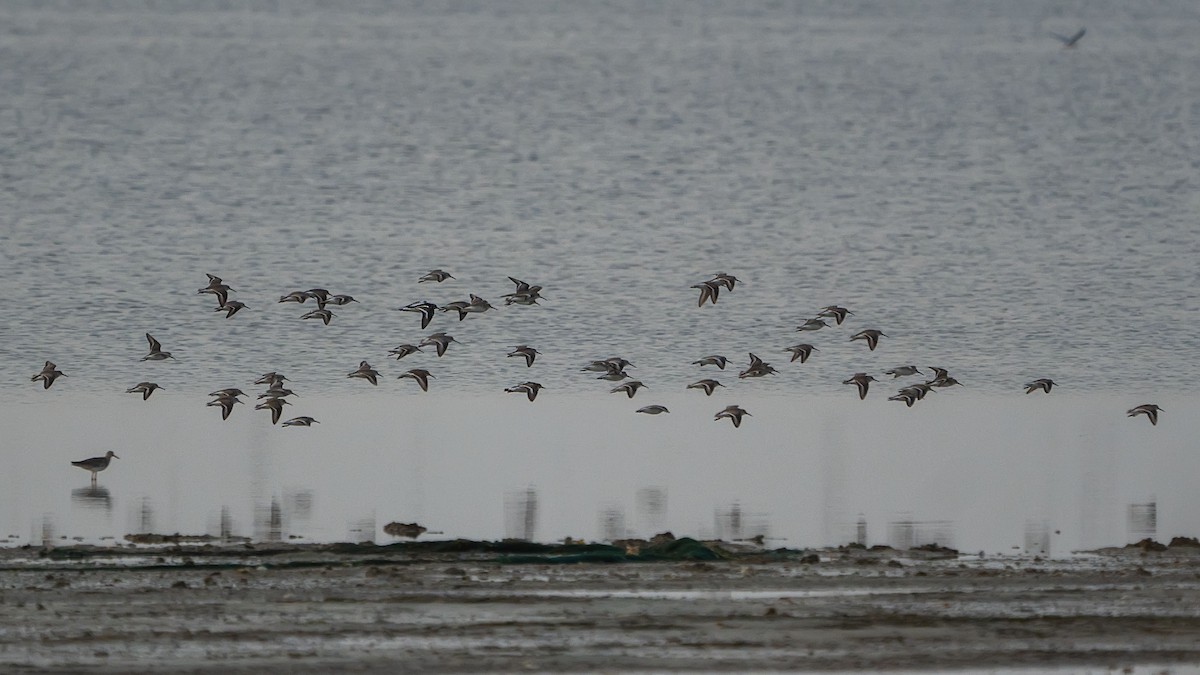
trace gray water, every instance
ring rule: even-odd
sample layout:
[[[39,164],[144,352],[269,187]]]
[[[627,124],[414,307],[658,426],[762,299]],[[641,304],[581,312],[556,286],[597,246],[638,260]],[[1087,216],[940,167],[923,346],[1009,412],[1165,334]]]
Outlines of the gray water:
[[[447,536],[597,537],[671,529],[692,534],[767,536],[793,546],[853,541],[863,520],[869,543],[939,541],[1004,551],[1049,536],[1054,552],[1119,542],[1147,529],[1128,515],[1153,502],[1159,538],[1200,531],[1196,443],[1200,214],[1200,9],[1193,3],[1093,3],[1055,10],[1042,3],[947,3],[677,3],[239,4],[234,8],[137,3],[0,5],[0,287],[9,304],[0,328],[0,532],[11,544],[73,536],[92,541],[145,529],[313,539],[380,538],[384,522],[417,520]],[[313,429],[273,428],[264,413],[243,405],[223,424],[204,394],[249,383],[268,369],[286,372],[300,396],[286,412],[319,418]],[[861,402],[842,379],[906,364],[946,366],[964,385],[905,409],[882,382]],[[419,299],[447,303],[474,292],[499,308],[463,321],[442,313],[426,331],[400,306]],[[613,354],[627,356],[648,388],[629,401],[578,368]],[[298,318],[314,305],[276,304],[279,295],[318,286],[356,296],[327,326]],[[424,353],[391,362],[385,352],[437,329],[460,339],[442,359]],[[199,289],[207,272],[222,276],[250,308],[227,320]],[[794,329],[820,307],[836,302],[855,311],[845,325],[803,335]],[[696,306],[695,284],[722,270],[743,281],[715,305]],[[546,287],[542,307],[502,307],[509,275]],[[66,463],[113,449],[121,456],[89,492],[87,475]],[[737,380],[751,351],[781,371],[768,378]],[[48,358],[68,374],[47,391],[28,380]],[[710,418],[731,402],[753,412],[740,430]],[[378,387],[344,376],[365,358],[386,375]],[[713,373],[729,387],[709,399],[683,385]],[[788,363],[783,347],[808,340],[820,349],[807,364]],[[547,386],[535,404],[502,389],[529,378]],[[1156,428],[1123,412],[1149,401],[1166,409]],[[150,331],[178,360],[141,363]],[[416,366],[435,373],[428,395],[396,375]],[[531,369],[503,354],[524,342],[545,353]],[[888,334],[873,353],[848,336],[870,326]],[[1024,395],[1021,384],[1040,376],[1060,383],[1050,396]],[[735,360],[724,373],[690,364],[710,352]],[[145,402],[123,390],[146,379],[166,388]],[[1069,33],[1088,27],[1077,49],[1065,49],[1047,33]],[[441,285],[416,283],[433,266],[457,277]],[[653,402],[672,413],[650,419],[631,411]]]

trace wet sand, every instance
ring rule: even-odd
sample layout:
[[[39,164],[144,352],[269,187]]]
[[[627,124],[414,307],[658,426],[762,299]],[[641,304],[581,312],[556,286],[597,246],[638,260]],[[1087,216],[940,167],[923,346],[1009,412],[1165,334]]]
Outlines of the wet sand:
[[[697,671],[1131,667],[1152,664],[1189,667],[1200,661],[1200,549],[1182,548],[1159,552],[1124,549],[1060,558],[956,556],[951,553],[883,550],[760,551],[717,547],[719,559],[634,562],[583,562],[622,559],[620,548],[558,547],[530,551],[430,546],[307,546],[247,545],[0,549],[0,670],[8,672],[308,672]]]

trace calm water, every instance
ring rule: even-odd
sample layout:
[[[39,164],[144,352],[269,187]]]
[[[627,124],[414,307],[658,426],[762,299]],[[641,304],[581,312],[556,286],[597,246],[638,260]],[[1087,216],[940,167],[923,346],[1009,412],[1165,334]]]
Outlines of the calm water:
[[[10,544],[75,535],[90,541],[144,529],[315,539],[380,538],[388,520],[418,521],[449,536],[603,537],[618,533],[766,534],[792,546],[853,541],[862,518],[870,543],[947,540],[965,548],[1005,550],[1050,537],[1053,551],[1121,542],[1147,529],[1142,505],[1154,502],[1158,538],[1200,532],[1200,499],[1195,492],[1200,326],[1200,78],[1200,9],[1192,3],[1090,3],[1078,13],[1049,11],[1042,3],[678,3],[386,5],[339,3],[191,10],[116,2],[98,6],[4,3],[0,15],[0,289],[10,304],[0,329],[0,533]],[[283,370],[300,396],[288,412],[318,417],[314,429],[280,429],[245,405],[223,424],[204,394]],[[966,384],[907,409],[885,399],[890,383],[861,403],[842,379],[909,363],[944,366]],[[510,275],[546,287],[543,307],[508,307],[460,321],[441,314],[427,332],[398,307],[421,298],[444,304],[476,292],[499,305]],[[781,371],[753,381],[715,372],[729,387],[710,399],[682,387],[707,374],[690,361],[721,352],[742,368],[753,351]],[[621,354],[649,387],[630,402],[579,369],[587,360]],[[279,295],[318,286],[356,296],[327,326],[297,318],[313,305],[276,304]],[[429,353],[389,362],[386,350],[437,329],[460,339],[441,360]],[[205,271],[223,276],[251,308],[226,321],[204,294]],[[694,285],[720,270],[744,280],[714,306],[696,307]],[[846,325],[801,336],[794,327],[831,302],[854,310]],[[90,491],[86,474],[66,464],[113,449],[121,456]],[[1167,409],[1158,427],[1124,417],[1125,409],[1149,401]],[[46,392],[28,379],[49,358],[68,374]],[[738,431],[710,418],[730,402],[754,414]],[[501,389],[529,378],[548,387],[533,405]],[[386,374],[378,387],[344,377],[365,358]],[[435,373],[429,395],[394,376],[416,366]],[[788,363],[783,347],[810,340],[820,349],[807,364]],[[179,361],[139,362],[152,332]],[[1051,396],[1023,396],[1021,384],[1038,376],[1061,383]],[[525,342],[545,353],[531,369],[503,354]],[[847,337],[868,326],[888,333],[875,353]],[[1080,47],[1067,51],[1046,34],[1087,26]],[[147,402],[121,392],[144,379],[166,388]],[[446,267],[458,278],[438,286],[415,283],[431,267]],[[673,411],[654,419],[631,412],[653,402]]]

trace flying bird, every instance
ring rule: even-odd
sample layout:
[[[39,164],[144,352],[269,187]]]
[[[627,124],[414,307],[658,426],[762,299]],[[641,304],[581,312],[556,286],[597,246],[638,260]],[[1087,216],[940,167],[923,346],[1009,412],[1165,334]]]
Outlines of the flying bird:
[[[1086,32],[1086,28],[1082,28],[1072,36],[1065,36],[1054,32],[1050,32],[1051,35],[1063,43],[1063,48],[1073,48],[1084,36]]]
[[[529,401],[531,402],[535,400],[539,391],[544,387],[540,383],[534,382],[523,382],[515,386],[506,388],[504,391],[508,393],[522,393],[526,394]]]
[[[46,361],[42,370],[37,374],[31,377],[31,381],[42,381],[44,389],[49,389],[56,379],[61,376],[66,377],[64,373],[58,370],[56,365],[50,361]]]
[[[803,363],[805,363],[813,351],[820,351],[811,344],[803,343],[785,348],[783,351],[793,354],[789,362],[793,362],[798,359]]]
[[[512,347],[513,351],[507,354],[507,357],[521,356],[525,359],[527,367],[532,367],[537,355],[542,353],[531,347],[522,345]]]
[[[138,393],[142,394],[143,400],[147,400],[154,391],[161,388],[158,384],[149,382],[141,382],[126,391],[126,393]]]
[[[1127,413],[1127,417],[1134,417],[1141,414],[1146,415],[1152,425],[1156,425],[1159,413],[1165,410],[1154,404],[1143,404],[1131,409]]]
[[[874,351],[878,343],[879,337],[887,337],[885,334],[878,330],[874,329],[867,329],[857,333],[849,339],[852,341],[857,340],[863,340],[867,343],[869,350]]]
[[[716,387],[724,387],[724,385],[714,379],[703,379],[686,386],[687,389],[702,389],[707,396],[711,396]]]
[[[422,391],[428,392],[428,379],[433,378],[429,371],[424,369],[412,369],[400,375],[399,375],[397,379],[402,379],[407,378],[414,379],[420,387]]]
[[[708,365],[714,365],[723,371],[727,362],[727,358],[721,355],[709,355],[691,363],[693,365],[697,365],[702,367]]]
[[[843,384],[853,384],[857,387],[860,400],[865,399],[869,388],[869,383],[877,380],[872,376],[861,372],[855,374],[851,377],[843,382]]]
[[[271,397],[255,406],[255,410],[270,410],[272,414],[272,424],[277,424],[281,416],[282,410],[284,405],[292,405],[285,398],[279,397]]]
[[[1026,389],[1025,393],[1029,394],[1037,390],[1041,390],[1046,393],[1050,393],[1051,389],[1056,383],[1052,380],[1048,378],[1041,378],[1025,384]]]
[[[369,363],[365,360],[360,362],[360,366],[354,371],[348,374],[347,377],[352,378],[359,378],[367,380],[373,385],[377,385],[377,379],[380,374],[377,370],[373,369]]]
[[[421,328],[424,329],[429,325],[438,309],[436,304],[425,301],[417,301],[398,309],[401,311],[418,312],[421,316]]]
[[[638,390],[645,386],[642,382],[635,380],[631,380],[620,385],[612,389],[609,393],[626,393],[629,398],[633,398]]]
[[[170,352],[163,351],[159,342],[148,333],[145,336],[149,345],[149,353],[140,360],[145,361],[151,360],[153,361],[164,360],[169,358],[174,359]]]
[[[324,325],[328,325],[333,317],[335,316],[332,311],[322,308],[308,312],[300,317],[302,319],[318,319],[322,321]]]
[[[740,426],[743,416],[752,416],[751,414],[737,405],[731,405],[720,411],[714,416],[714,420],[718,421],[723,418],[729,419],[737,429]]]
[[[456,278],[449,273],[440,269],[435,269],[428,272],[419,279],[417,283],[432,282],[441,283],[448,279],[452,279]]]

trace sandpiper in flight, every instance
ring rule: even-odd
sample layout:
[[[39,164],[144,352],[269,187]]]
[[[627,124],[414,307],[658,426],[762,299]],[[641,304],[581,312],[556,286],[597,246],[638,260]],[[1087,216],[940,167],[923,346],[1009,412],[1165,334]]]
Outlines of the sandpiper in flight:
[[[42,381],[44,389],[49,389],[56,379],[61,376],[66,377],[64,373],[58,370],[56,365],[50,361],[46,361],[41,371],[37,374],[31,377],[31,381]]]
[[[149,382],[141,382],[126,391],[126,393],[138,393],[142,394],[143,400],[147,400],[154,391],[161,388],[158,384]]]
[[[861,372],[855,374],[851,377],[843,382],[843,384],[853,384],[857,387],[860,400],[865,399],[869,389],[869,383],[877,380],[872,376]]]
[[[859,332],[850,338],[851,341],[856,340],[863,340],[867,343],[869,350],[874,351],[880,337],[887,337],[885,334],[878,330],[874,329],[867,329]]]
[[[530,402],[535,400],[539,391],[544,387],[540,383],[527,381],[514,386],[506,388],[504,391],[508,393],[525,393]]]
[[[714,420],[718,421],[723,418],[730,419],[736,429],[740,426],[743,416],[752,416],[751,414],[737,405],[730,405],[720,411],[714,416]]]
[[[1159,413],[1165,411],[1156,404],[1143,404],[1127,411],[1127,417],[1133,417],[1144,414],[1150,421],[1152,425],[1156,425]]]
[[[707,396],[711,396],[716,387],[724,387],[724,385],[714,379],[703,379],[686,386],[687,389],[702,389]]]
[[[540,352],[533,348],[525,345],[513,346],[513,351],[507,354],[507,357],[521,356],[525,359],[527,367],[531,367],[535,361],[536,357]]]
[[[1029,394],[1037,390],[1040,390],[1046,393],[1050,392],[1052,388],[1056,383],[1052,380],[1048,378],[1040,378],[1025,384],[1026,389],[1025,393]]]
[[[424,369],[410,369],[410,370],[398,376],[399,379],[409,378],[415,380],[420,387],[422,391],[428,391],[428,379],[433,378],[429,371]]]
[[[170,352],[163,351],[159,342],[148,333],[145,336],[149,345],[149,353],[140,360],[145,361],[155,361],[169,359],[174,359]]]

